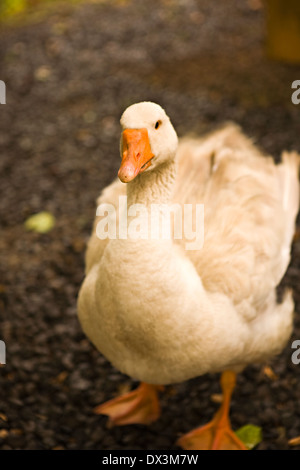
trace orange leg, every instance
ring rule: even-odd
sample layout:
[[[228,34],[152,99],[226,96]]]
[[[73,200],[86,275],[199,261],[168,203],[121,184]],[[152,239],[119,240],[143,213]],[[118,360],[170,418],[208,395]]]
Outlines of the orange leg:
[[[229,417],[229,412],[231,396],[236,382],[236,374],[231,371],[225,371],[222,375],[221,380],[221,384],[223,395],[223,401],[221,407],[215,415],[211,422],[204,426],[193,430],[180,438],[177,442],[177,445],[187,450],[248,450],[245,446],[235,434],[231,428]]]
[[[158,390],[162,390],[163,387],[155,385],[150,385],[142,382],[137,389],[126,394],[111,400],[95,408],[94,411],[97,414],[109,415],[109,425],[116,425],[120,426],[130,424],[149,424],[155,421],[159,418],[161,412],[158,397]]]

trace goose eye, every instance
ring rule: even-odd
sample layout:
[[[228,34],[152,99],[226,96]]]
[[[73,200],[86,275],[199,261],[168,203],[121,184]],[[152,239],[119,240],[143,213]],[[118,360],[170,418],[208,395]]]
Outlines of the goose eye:
[[[159,121],[157,121],[155,125],[155,129],[158,129],[160,127],[161,123],[160,119]]]

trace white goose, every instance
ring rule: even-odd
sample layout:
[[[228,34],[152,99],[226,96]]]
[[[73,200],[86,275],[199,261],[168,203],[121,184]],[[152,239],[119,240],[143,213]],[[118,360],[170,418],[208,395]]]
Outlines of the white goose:
[[[190,432],[179,440],[177,444],[186,449],[245,449],[231,429],[228,416],[231,394],[235,384],[235,375],[249,363],[265,361],[282,350],[291,334],[294,306],[290,290],[286,292],[282,303],[277,303],[275,290],[286,270],[290,260],[290,250],[299,204],[299,154],[284,152],[281,164],[275,165],[272,158],[263,156],[235,125],[230,125],[202,139],[184,139],[179,142],[169,118],[159,105],[149,102],[131,105],[122,115],[121,162],[119,178],[102,192],[97,204],[109,203],[118,208],[120,195],[127,195],[127,205],[140,204],[150,213],[151,204],[204,204],[204,246],[197,250],[186,250],[186,239],[156,239],[150,235],[145,239],[131,236],[100,240],[95,230],[102,217],[97,217],[86,255],[86,277],[81,288],[78,303],[79,318],[84,331],[96,347],[120,371],[142,382],[136,390],[98,407],[97,412],[110,416],[112,424],[150,423],[159,417],[158,389],[160,385],[176,383],[210,372],[223,372],[221,382],[224,398],[219,411],[208,425]]]

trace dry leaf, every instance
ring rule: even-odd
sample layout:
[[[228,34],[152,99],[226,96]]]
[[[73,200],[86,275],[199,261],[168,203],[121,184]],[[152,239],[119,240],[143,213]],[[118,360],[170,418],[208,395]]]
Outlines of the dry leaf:
[[[220,404],[223,402],[223,395],[221,394],[215,393],[210,396],[211,401],[215,403]]]
[[[288,444],[291,446],[295,446],[300,445],[300,436],[293,438],[288,441]]]
[[[68,375],[68,372],[66,371],[62,371],[62,372],[57,375],[59,376],[56,376],[53,380],[52,378],[52,383],[56,383],[60,384],[64,382]]]
[[[40,81],[45,81],[49,78],[52,73],[51,67],[44,65],[35,70],[35,78]]]
[[[1,420],[6,422],[7,420],[7,416],[5,414],[1,413],[0,414],[0,418]]]
[[[271,380],[273,381],[278,380],[279,377],[274,372],[270,366],[265,366],[263,369],[263,373]]]

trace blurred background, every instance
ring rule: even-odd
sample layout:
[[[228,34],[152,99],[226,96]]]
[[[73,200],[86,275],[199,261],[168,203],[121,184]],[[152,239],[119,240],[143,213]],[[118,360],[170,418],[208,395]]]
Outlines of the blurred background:
[[[147,428],[135,426],[106,429],[106,418],[92,414],[96,405],[133,386],[132,381],[112,368],[83,335],[76,315],[76,301],[84,270],[84,253],[95,213],[95,201],[101,190],[115,178],[119,163],[119,118],[126,107],[134,102],[149,100],[157,102],[165,108],[180,136],[189,133],[202,134],[229,120],[239,123],[264,151],[278,159],[282,150],[300,150],[300,106],[292,103],[292,83],[300,78],[300,14],[298,1],[228,0],[224,3],[205,0],[100,0],[81,1],[2,0],[0,6],[0,79],[6,83],[6,104],[0,107],[0,339],[5,341],[7,350],[6,365],[0,368],[0,449],[175,449],[174,443],[179,435],[209,420],[217,408],[220,395],[218,376],[208,375],[168,388],[162,399],[163,412],[160,421]],[[262,427],[263,439],[256,449],[300,449],[288,442],[300,434],[300,366],[292,363],[292,341],[300,338],[299,288],[300,246],[298,238],[294,244],[292,262],[283,284],[293,287],[296,304],[295,331],[284,352],[265,367],[252,365],[240,376],[232,404],[231,418],[234,430],[249,423]]]

